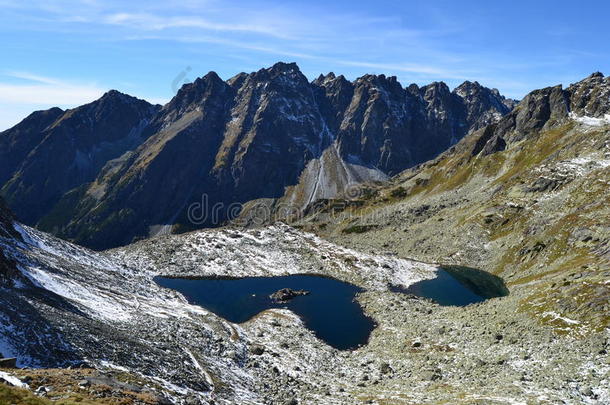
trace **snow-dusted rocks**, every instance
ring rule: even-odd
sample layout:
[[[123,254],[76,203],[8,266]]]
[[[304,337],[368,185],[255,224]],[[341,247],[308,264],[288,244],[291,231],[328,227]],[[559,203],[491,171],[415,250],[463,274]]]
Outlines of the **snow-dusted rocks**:
[[[420,280],[434,278],[437,266],[390,256],[379,256],[363,253],[336,245],[309,233],[302,232],[283,224],[279,223],[273,226],[246,231],[235,229],[209,230],[148,240],[111,251],[113,256],[122,260],[130,267],[142,269],[158,275],[172,275],[188,277],[222,276],[231,277],[264,276],[299,274],[318,274],[330,276],[372,290],[388,290],[390,285],[406,287]]]

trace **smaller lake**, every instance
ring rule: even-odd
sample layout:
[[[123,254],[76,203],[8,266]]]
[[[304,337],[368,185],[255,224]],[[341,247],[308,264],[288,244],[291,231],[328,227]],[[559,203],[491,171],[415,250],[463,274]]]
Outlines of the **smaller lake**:
[[[320,339],[340,350],[354,349],[367,343],[375,324],[371,318],[367,317],[355,299],[356,294],[364,290],[357,286],[331,278],[317,275],[291,275],[274,277],[252,277],[237,279],[221,279],[217,278],[191,279],[156,277],[155,281],[163,287],[170,288],[182,293],[191,304],[198,305],[233,323],[244,323],[262,311],[272,308],[286,308],[297,314],[308,328]],[[418,282],[406,288],[392,287],[392,291],[411,294],[432,299],[441,305],[463,306],[483,301],[488,298],[507,295],[508,291],[501,279],[480,270],[454,266],[438,270],[436,278]],[[307,295],[296,296],[286,302],[279,303],[270,298],[271,294],[285,288],[308,291]]]
[[[433,279],[419,281],[406,288],[398,286],[391,286],[391,291],[396,292],[401,292],[431,299],[440,305],[447,306],[463,306],[484,301],[487,298],[476,293],[466,284],[446,271],[442,270],[437,272],[437,277]]]

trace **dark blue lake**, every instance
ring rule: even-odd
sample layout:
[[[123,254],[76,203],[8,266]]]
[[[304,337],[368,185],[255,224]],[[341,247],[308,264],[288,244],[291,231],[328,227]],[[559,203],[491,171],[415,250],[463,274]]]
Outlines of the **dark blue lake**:
[[[273,277],[253,277],[237,279],[192,279],[156,277],[155,281],[163,287],[170,288],[182,293],[191,303],[201,306],[230,322],[241,323],[250,319],[262,311],[272,308],[286,308],[291,310],[302,319],[306,327],[313,331],[317,337],[333,347],[342,350],[354,349],[367,343],[375,324],[372,319],[364,315],[362,308],[355,300],[356,294],[363,291],[360,287],[331,278],[315,275],[292,275]],[[453,276],[449,272],[439,271],[438,277],[432,280],[426,280],[415,284],[406,289],[393,288],[394,291],[408,293],[433,299],[442,305],[465,305],[482,301],[489,297],[468,283]],[[283,288],[298,290],[306,290],[310,294],[295,297],[284,303],[278,303],[271,299],[270,295]]]
[[[340,350],[353,349],[367,342],[369,336],[375,325],[372,319],[365,316],[360,306],[354,299],[356,294],[364,290],[356,286],[335,279],[313,275],[292,275],[276,277],[253,277],[238,279],[184,279],[157,277],[155,281],[161,286],[179,291],[193,304],[199,305],[231,322],[240,323],[247,321],[262,311],[271,308],[288,308],[298,315],[303,321],[306,327],[313,331],[317,337]],[[285,303],[276,303],[268,296],[283,288],[308,291],[309,295],[295,297]]]

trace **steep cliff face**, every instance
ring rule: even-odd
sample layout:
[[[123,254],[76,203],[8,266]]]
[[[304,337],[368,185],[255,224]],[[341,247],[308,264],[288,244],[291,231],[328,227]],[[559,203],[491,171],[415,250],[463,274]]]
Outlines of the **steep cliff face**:
[[[44,130],[65,112],[59,108],[54,108],[47,110],[34,112],[14,127],[0,133],[0,184],[3,184],[11,178],[15,171],[26,158],[44,138],[45,134]]]
[[[490,89],[482,86],[477,82],[466,81],[455,89],[454,93],[461,98],[465,107],[466,119],[467,124],[470,131],[479,129],[496,122],[505,115],[509,113],[516,105],[516,101],[501,96],[497,89]]]
[[[413,84],[404,90],[394,77],[366,75],[352,83],[340,76],[331,73],[316,79],[313,83],[316,87],[317,100],[328,127],[334,136],[333,144],[318,158],[311,160],[302,172],[296,185],[287,188],[284,196],[273,204],[275,210],[279,208],[291,213],[303,209],[316,200],[334,198],[357,184],[368,181],[381,181],[402,170],[433,158],[456,142],[469,132],[490,123],[496,122],[513,108],[514,101],[503,98],[496,90],[490,90],[476,83],[466,82],[452,92],[444,83],[436,83],[420,88]],[[261,201],[249,205],[248,210],[261,204],[268,206],[267,202]],[[253,212],[246,212],[244,217],[249,217]]]
[[[223,142],[216,154],[213,174],[225,190],[234,196],[231,200],[241,202],[260,197],[276,197],[282,194],[286,185],[295,183],[300,173],[308,161],[320,155],[324,148],[330,144],[332,136],[321,114],[310,84],[295,64],[287,64],[279,63],[268,69],[264,69],[246,76],[237,92],[225,129]]]
[[[342,76],[336,77],[333,73],[316,79],[313,84],[323,89],[322,105],[329,127],[336,136],[339,151],[344,159],[351,163],[357,163],[376,168],[387,174],[393,174],[434,157],[462,138],[466,133],[498,120],[512,109],[511,101],[507,100],[495,91],[483,87],[476,83],[466,82],[451,92],[445,83],[437,82],[421,88],[415,85],[403,88],[396,78],[382,75],[366,75],[351,83]]]
[[[393,77],[366,75],[352,82],[331,73],[309,82],[295,63],[278,63],[271,67],[223,81],[213,72],[182,87],[175,97],[161,109],[113,91],[92,104],[65,112],[48,125],[41,119],[38,127],[21,123],[33,133],[44,126],[42,133],[27,136],[38,141],[23,162],[8,169],[11,175],[1,191],[22,221],[91,247],[106,248],[131,242],[135,238],[204,226],[216,225],[239,210],[233,204],[263,198],[292,200],[302,207],[319,197],[332,197],[354,183],[381,179],[434,157],[485,122],[493,122],[507,112],[506,100],[496,92],[474,84],[452,91],[443,83],[434,83],[421,89],[414,85],[406,89]],[[18,138],[14,128],[0,138]]]
[[[13,221],[14,219],[12,214],[0,197],[0,238],[10,240],[17,241],[21,240],[21,237],[13,226]],[[4,250],[4,246],[0,244],[0,288],[8,284],[8,282],[14,278],[16,274],[16,265],[14,261],[10,259]]]
[[[141,142],[141,132],[157,108],[144,101],[111,90],[97,101],[65,112],[56,108],[46,111],[34,113],[15,127],[0,134],[0,154],[7,155],[8,159],[3,161],[0,175],[6,182],[0,191],[17,216],[24,222],[35,224],[53,207],[66,192],[76,187],[93,180],[108,161],[118,157]]]

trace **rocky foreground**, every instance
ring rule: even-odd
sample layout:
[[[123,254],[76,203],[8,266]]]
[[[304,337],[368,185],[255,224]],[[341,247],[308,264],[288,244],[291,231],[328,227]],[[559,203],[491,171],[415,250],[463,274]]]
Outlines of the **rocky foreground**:
[[[250,404],[461,403],[553,403],[563,400],[579,403],[608,401],[608,340],[604,335],[581,338],[561,334],[518,311],[510,297],[494,299],[467,308],[441,307],[429,301],[389,291],[388,285],[407,286],[416,281],[434,277],[436,266],[379,254],[365,254],[333,244],[283,225],[245,232],[236,230],[207,231],[150,240],[105,254],[94,253],[26,227],[16,226],[22,241],[2,238],[2,249],[20,270],[3,289],[0,345],[4,354],[18,357],[19,366],[54,367],[90,367],[111,373],[125,373],[135,379],[139,390],[161,402],[184,403]],[[326,274],[361,286],[367,290],[357,298],[366,311],[378,324],[368,344],[354,351],[337,351],[317,339],[292,312],[280,309],[266,311],[242,325],[231,324],[202,309],[188,304],[178,293],[160,288],[152,280],[155,275],[208,276],[280,275],[297,273]]]

